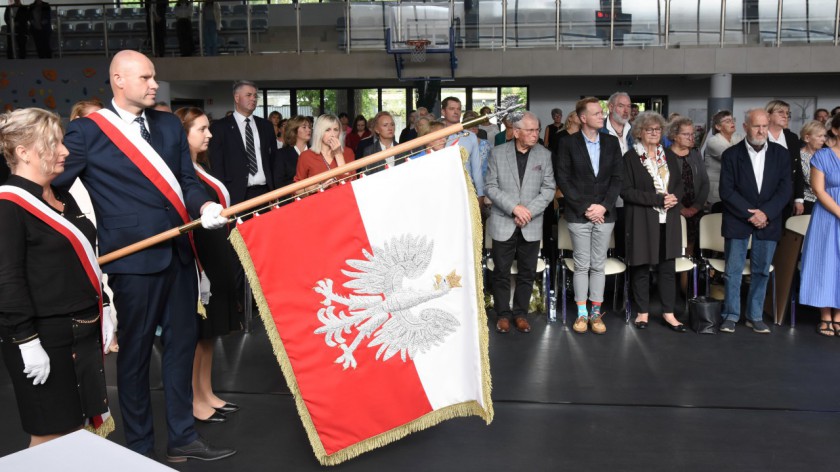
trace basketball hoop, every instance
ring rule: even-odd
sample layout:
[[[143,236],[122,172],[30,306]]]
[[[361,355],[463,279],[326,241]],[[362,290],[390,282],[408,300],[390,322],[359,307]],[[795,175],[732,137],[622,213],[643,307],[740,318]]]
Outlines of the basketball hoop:
[[[421,39],[413,39],[411,40],[406,40],[405,42],[411,49],[411,62],[416,63],[422,63],[426,61],[426,51],[427,47],[431,44],[431,40]]]

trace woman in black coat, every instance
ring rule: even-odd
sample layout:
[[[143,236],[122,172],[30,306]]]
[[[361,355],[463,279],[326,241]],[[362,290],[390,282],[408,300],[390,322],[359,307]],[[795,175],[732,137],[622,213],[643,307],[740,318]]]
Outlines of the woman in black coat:
[[[273,167],[274,188],[280,188],[292,184],[296,173],[298,158],[301,153],[308,149],[308,144],[311,138],[312,132],[312,127],[309,121],[303,116],[295,116],[287,121],[283,137],[284,141],[284,146],[277,151],[274,162]]]
[[[649,311],[649,292],[650,266],[657,265],[658,286],[663,306],[663,318],[668,327],[678,332],[686,332],[685,326],[675,318],[674,311],[676,286],[675,281],[675,258],[681,255],[681,244],[680,201],[683,196],[683,185],[678,165],[674,158],[668,159],[660,142],[666,122],[660,115],[654,112],[639,113],[632,130],[635,145],[624,155],[625,173],[621,195],[625,203],[626,225],[625,230],[626,246],[626,260],[630,270],[632,292],[637,311],[635,326],[640,329],[647,328]]]

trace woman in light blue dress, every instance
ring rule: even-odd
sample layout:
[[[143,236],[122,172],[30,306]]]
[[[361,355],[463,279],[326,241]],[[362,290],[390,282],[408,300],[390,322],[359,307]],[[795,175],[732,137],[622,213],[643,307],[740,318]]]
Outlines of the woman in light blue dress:
[[[811,186],[817,198],[805,239],[803,251],[800,296],[800,303],[820,308],[821,320],[818,326],[818,333],[827,336],[840,336],[840,204],[840,125],[840,115],[836,115],[831,121],[829,136],[830,147],[821,149],[815,153],[811,160]]]

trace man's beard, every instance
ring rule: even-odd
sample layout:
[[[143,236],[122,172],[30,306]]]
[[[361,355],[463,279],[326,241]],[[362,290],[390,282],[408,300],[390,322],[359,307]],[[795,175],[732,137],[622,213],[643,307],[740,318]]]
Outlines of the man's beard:
[[[753,138],[747,137],[747,142],[751,145],[755,147],[763,147],[767,141],[767,137],[760,140],[754,140]]]
[[[626,125],[629,120],[629,118],[625,118],[617,114],[612,114],[611,117],[614,121],[620,125]]]

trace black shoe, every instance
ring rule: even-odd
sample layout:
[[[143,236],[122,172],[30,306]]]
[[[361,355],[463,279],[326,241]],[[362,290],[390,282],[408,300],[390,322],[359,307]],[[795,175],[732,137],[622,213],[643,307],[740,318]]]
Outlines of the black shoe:
[[[222,423],[227,421],[226,416],[218,411],[214,411],[214,413],[209,417],[205,419],[202,419],[194,416],[195,421],[196,421],[208,424]]]
[[[646,329],[648,325],[648,322],[642,321],[634,321],[634,326],[639,329]]]
[[[170,462],[184,462],[188,459],[194,459],[206,461],[210,461],[217,460],[229,457],[235,454],[236,450],[228,448],[218,448],[211,445],[203,438],[199,436],[196,440],[186,445],[167,449],[167,460]]]
[[[666,321],[666,322],[663,323],[669,328],[674,331],[679,333],[683,333],[687,332],[685,325],[681,323],[676,325],[672,325]]]
[[[222,407],[214,408],[218,413],[224,414],[228,414],[233,413],[239,410],[241,408],[237,405],[233,403],[227,402]]]

